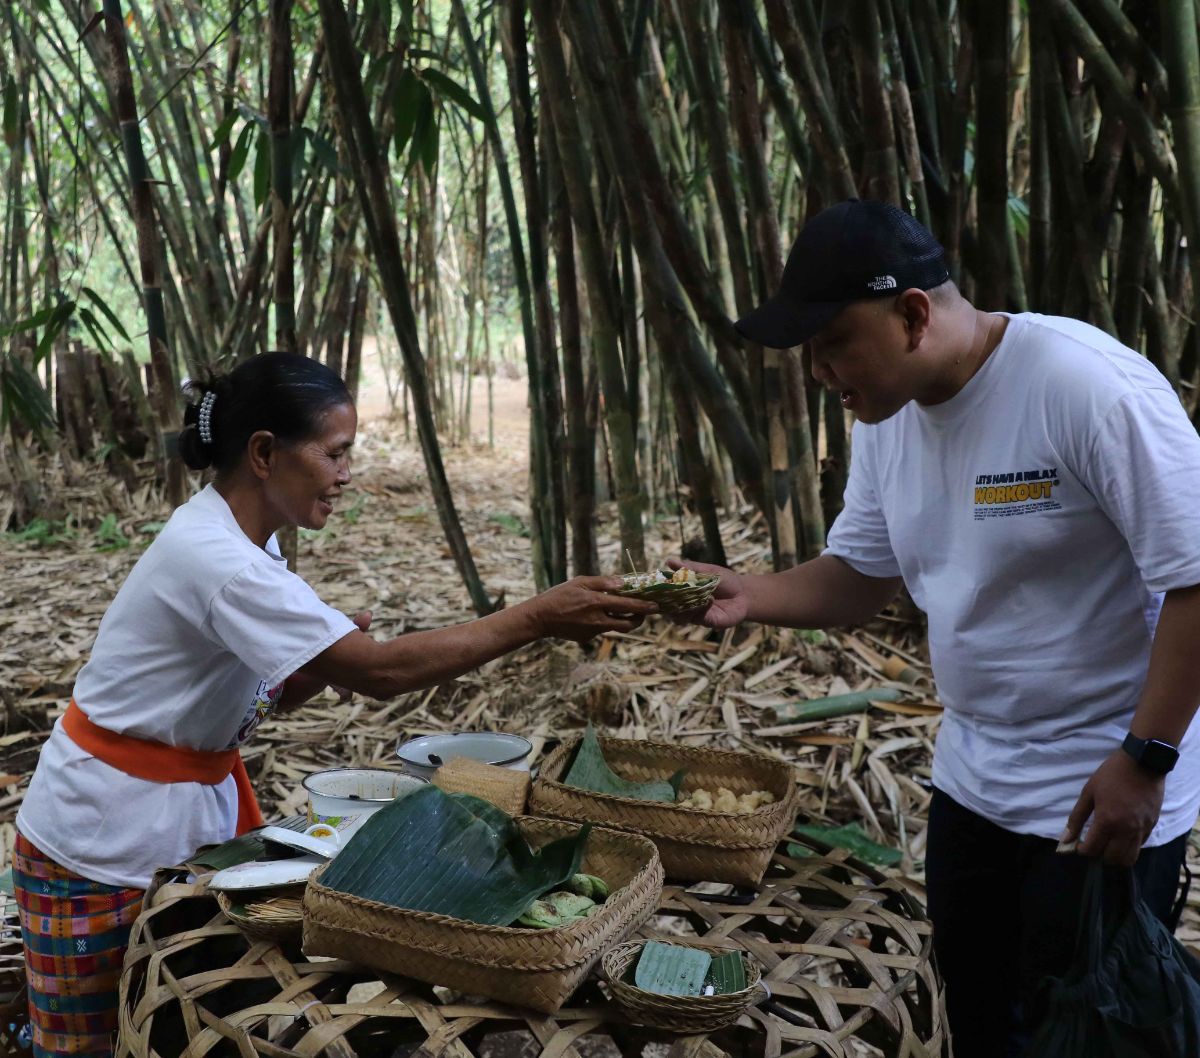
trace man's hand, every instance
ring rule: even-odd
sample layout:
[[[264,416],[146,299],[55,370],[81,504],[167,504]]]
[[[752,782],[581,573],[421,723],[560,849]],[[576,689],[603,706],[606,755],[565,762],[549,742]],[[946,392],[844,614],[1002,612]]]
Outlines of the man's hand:
[[[672,615],[672,621],[681,624],[698,624],[717,629],[724,629],[733,627],[745,620],[748,614],[749,601],[742,578],[731,570],[715,565],[669,558],[666,563],[670,569],[675,570],[685,566],[699,573],[714,575],[721,577],[713,598],[707,607]]]
[[[1066,845],[1077,840],[1090,817],[1091,824],[1076,851],[1086,856],[1102,858],[1105,863],[1116,866],[1132,866],[1159,818],[1164,795],[1165,779],[1142,768],[1123,749],[1118,749],[1104,762],[1087,783],[1069,817],[1061,842]]]

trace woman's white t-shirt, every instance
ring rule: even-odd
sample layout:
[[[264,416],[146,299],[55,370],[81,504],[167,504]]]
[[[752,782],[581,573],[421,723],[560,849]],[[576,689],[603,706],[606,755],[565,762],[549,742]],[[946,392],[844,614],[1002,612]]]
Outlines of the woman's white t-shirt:
[[[92,653],[77,677],[73,697],[92,722],[113,732],[198,750],[222,750],[242,744],[272,711],[287,677],[356,627],[346,615],[324,604],[306,582],[288,570],[272,537],[265,551],[246,537],[222,496],[210,485],[178,509],[135,566],[103,618]],[[156,867],[180,863],[201,845],[231,838],[236,825],[236,792],[232,776],[215,786],[193,783],[156,783],[130,776],[99,761],[71,741],[58,721],[45,745],[16,822],[19,830],[54,861],[86,878],[113,885],[145,888]]]
[[[915,602],[926,612],[932,665],[944,711],[933,766],[933,783],[969,809],[1010,831],[1058,839],[1086,781],[1121,743],[1143,690],[1162,593],[1200,583],[1200,439],[1167,381],[1147,360],[1092,326],[1062,318],[1025,314],[1012,316],[1001,342],[976,375],[949,401],[928,407],[913,402],[879,425],[856,424],[845,507],[828,536],[828,552],[870,577],[902,577]],[[1167,779],[1162,813],[1147,845],[1163,844],[1192,828],[1200,805],[1200,719],[1183,740],[1180,762]]]

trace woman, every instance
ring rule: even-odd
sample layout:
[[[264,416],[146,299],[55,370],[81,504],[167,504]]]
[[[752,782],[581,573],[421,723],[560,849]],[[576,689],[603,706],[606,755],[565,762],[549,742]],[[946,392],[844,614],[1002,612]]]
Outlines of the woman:
[[[339,376],[311,358],[273,352],[247,360],[228,375],[192,387],[202,398],[187,409],[180,444],[184,461],[193,469],[216,468],[215,481],[178,509],[132,571],[101,622],[91,657],[77,676],[73,700],[47,740],[17,820],[14,873],[26,952],[35,1054],[110,1054],[115,1029],[118,976],[130,928],[154,868],[181,862],[202,845],[221,841],[262,822],[237,749],[275,708],[304,702],[329,683],[381,699],[437,684],[547,635],[582,641],[607,630],[632,630],[654,606],[608,594],[619,578],[577,578],[509,609],[469,623],[378,642],[366,635],[370,614],[351,619],[324,604],[303,580],[286,569],[273,535],[286,526],[322,529],[351,478],[349,460],[358,421],[352,399]]]

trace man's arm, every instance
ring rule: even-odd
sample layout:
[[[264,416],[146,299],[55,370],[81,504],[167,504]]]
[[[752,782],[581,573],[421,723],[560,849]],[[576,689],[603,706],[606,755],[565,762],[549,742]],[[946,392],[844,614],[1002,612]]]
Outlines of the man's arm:
[[[879,578],[863,575],[833,555],[823,555],[786,571],[760,575],[738,574],[722,567],[671,559],[669,564],[674,568],[684,565],[701,572],[715,573],[721,577],[713,602],[705,611],[683,615],[683,620],[719,628],[731,627],[744,620],[795,628],[827,628],[861,623],[873,617],[895,597],[902,584],[902,578]]]
[[[859,624],[871,619],[894,599],[903,583],[901,578],[876,578],[859,573],[843,561],[831,555],[823,555],[790,569],[777,573],[746,577],[749,598],[748,619],[761,623],[797,628],[824,628]]]
[[[1185,735],[1200,702],[1200,585],[1166,592],[1153,643],[1147,677],[1129,730],[1139,738],[1160,740],[1177,746]],[[1086,784],[1069,818],[1061,841],[1074,843],[1090,817],[1091,825],[1078,850],[1085,855],[1100,856],[1110,864],[1132,866],[1161,813],[1165,780],[1137,763],[1120,748],[1107,759]]]

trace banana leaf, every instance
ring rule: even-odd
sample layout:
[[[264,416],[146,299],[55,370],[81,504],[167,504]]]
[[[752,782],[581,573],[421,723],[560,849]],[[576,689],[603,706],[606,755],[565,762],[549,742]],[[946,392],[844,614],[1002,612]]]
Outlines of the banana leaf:
[[[848,849],[853,855],[871,864],[888,867],[897,865],[904,857],[900,850],[879,844],[868,837],[857,823],[851,823],[840,827],[808,825],[797,825],[793,832],[798,836],[808,837],[826,845]],[[794,848],[789,844],[789,852]]]
[[[736,993],[744,990],[747,986],[743,957],[741,951],[733,951],[713,958],[705,983],[713,986],[715,994],[719,995]]]
[[[613,772],[605,760],[593,726],[589,723],[570,769],[564,779],[565,785],[606,794],[656,802],[676,802],[685,772],[681,769],[665,780],[638,782],[625,779]]]
[[[490,803],[466,794],[448,794],[431,784],[388,805],[371,816],[324,871],[320,882],[328,888],[395,907],[438,913],[483,924],[510,925],[542,894],[562,886],[579,870],[590,825],[586,825],[576,834],[552,842],[534,853],[511,818]]]
[[[638,988],[664,995],[697,996],[701,994],[712,960],[711,956],[703,950],[653,941],[648,941],[644,946],[635,969],[634,982]]]
[[[287,858],[294,856],[295,852],[278,852],[273,856],[269,855],[265,843],[257,836],[257,831],[251,831],[220,844],[202,847],[186,861],[189,866],[220,870],[246,862],[276,858]],[[303,814],[278,821],[273,825],[302,833],[310,824]]]

